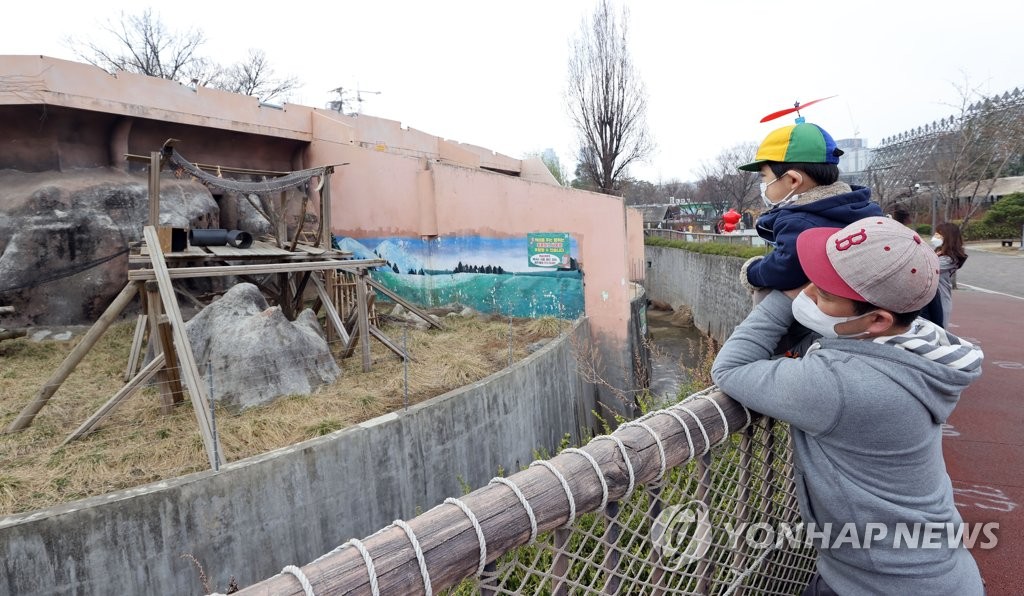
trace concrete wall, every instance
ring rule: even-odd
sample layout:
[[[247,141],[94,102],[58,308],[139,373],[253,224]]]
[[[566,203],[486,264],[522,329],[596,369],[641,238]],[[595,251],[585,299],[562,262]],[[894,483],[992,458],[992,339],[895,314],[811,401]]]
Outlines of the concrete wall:
[[[666,302],[675,307],[685,305],[692,309],[696,327],[723,343],[735,326],[745,318],[752,306],[751,298],[739,283],[739,271],[745,259],[734,257],[702,254],[680,249],[661,247],[645,246],[645,253],[648,264],[645,284],[649,298]]]
[[[218,472],[205,472],[0,520],[1,594],[204,594],[194,563],[181,555],[193,555],[203,566],[212,589],[223,591],[232,575],[242,587],[273,575],[287,564],[304,564],[351,538],[365,536],[399,518],[408,519],[452,496],[463,494],[460,479],[474,488],[483,485],[502,468],[513,472],[532,461],[536,448],[554,452],[567,432],[575,444],[595,405],[593,388],[578,377],[574,348],[590,337],[585,318],[571,332],[514,366],[477,383],[417,405],[320,438],[225,466]]]

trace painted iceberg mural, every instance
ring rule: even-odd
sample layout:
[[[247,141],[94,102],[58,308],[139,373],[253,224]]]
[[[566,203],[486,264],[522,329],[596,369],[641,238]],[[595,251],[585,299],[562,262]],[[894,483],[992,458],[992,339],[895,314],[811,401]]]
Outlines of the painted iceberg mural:
[[[482,312],[521,317],[553,316],[565,319],[575,319],[584,314],[583,273],[579,266],[577,244],[568,234],[532,235],[515,238],[497,238],[477,236],[448,237],[429,239],[393,237],[370,238],[335,237],[335,245],[359,258],[383,258],[389,265],[371,272],[372,277],[407,300],[426,307],[460,304]],[[538,250],[559,254],[557,259],[537,259]],[[539,267],[538,262],[552,265]]]

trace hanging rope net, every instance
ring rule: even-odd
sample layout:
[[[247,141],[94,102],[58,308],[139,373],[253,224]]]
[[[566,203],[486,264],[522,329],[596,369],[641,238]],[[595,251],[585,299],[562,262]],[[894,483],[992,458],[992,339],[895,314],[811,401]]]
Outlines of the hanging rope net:
[[[205,171],[187,160],[172,148],[164,151],[164,156],[173,170],[188,173],[206,186],[237,193],[263,195],[282,191],[301,186],[309,182],[314,177],[323,177],[330,166],[294,171],[281,176],[262,181],[241,181],[222,178]]]

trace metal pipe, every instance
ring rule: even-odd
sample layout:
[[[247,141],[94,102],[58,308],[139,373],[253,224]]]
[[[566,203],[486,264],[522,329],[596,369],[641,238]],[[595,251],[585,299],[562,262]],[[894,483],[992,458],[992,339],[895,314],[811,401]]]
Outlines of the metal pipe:
[[[252,235],[247,232],[239,230],[213,229],[193,229],[189,231],[189,241],[192,246],[222,246],[229,245],[234,247],[243,249],[248,248],[252,245],[253,240]]]

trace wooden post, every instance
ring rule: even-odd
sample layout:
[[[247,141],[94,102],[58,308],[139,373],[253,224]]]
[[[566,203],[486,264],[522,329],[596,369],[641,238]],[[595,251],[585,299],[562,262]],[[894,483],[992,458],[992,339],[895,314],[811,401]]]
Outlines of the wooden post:
[[[664,577],[665,571],[665,565],[661,562],[662,554],[661,549],[655,547],[650,550],[648,558],[648,562],[651,567],[651,571],[649,577],[649,583],[653,586],[651,596],[661,596],[667,593],[665,588],[660,585]],[[652,496],[652,503],[648,514],[651,519],[656,520],[661,514],[663,510],[663,504],[662,493],[664,486],[663,485],[651,490]],[[671,531],[666,528],[666,532]]]
[[[362,364],[363,372],[370,372],[371,368],[371,358],[369,336],[370,338],[367,301],[367,286],[365,281],[367,277],[367,273],[366,269],[360,269],[356,284],[359,334],[362,341]]]
[[[160,151],[152,151],[150,157],[149,185],[148,189],[149,195],[149,204],[148,225],[155,227],[159,226],[160,200],[160,174],[162,167],[162,159]]]
[[[753,460],[753,441],[756,431],[756,424],[750,424],[745,430],[739,446],[740,452],[739,474],[737,482],[738,488],[737,502],[738,508],[735,517],[738,523],[746,525],[750,522],[750,485],[752,476],[750,468]],[[734,569],[744,569],[748,562],[748,546],[746,540],[739,540],[736,547],[731,566]],[[743,596],[745,590],[743,586],[737,586],[735,592],[736,596]]]
[[[713,504],[711,491],[712,485],[711,453],[707,452],[699,458],[697,469],[700,476],[696,497],[703,504],[710,517]],[[715,569],[714,562],[705,555],[697,564],[694,574],[699,576],[696,592],[700,594],[708,594]],[[711,536],[706,536],[709,541]]]
[[[145,282],[145,287],[147,306],[147,317],[150,327],[150,343],[153,347],[154,356],[164,354],[165,366],[159,371],[158,386],[161,396],[161,413],[166,414],[172,413],[174,404],[183,401],[178,360],[176,356],[168,323],[162,321],[162,310],[158,284],[154,281]]]
[[[570,568],[570,558],[563,550],[568,547],[572,533],[569,529],[559,528],[554,531],[553,542],[553,546],[555,551],[551,567],[552,585],[551,592],[552,596],[566,596],[568,592],[567,576]]]
[[[602,590],[602,594],[617,594],[621,582],[621,578],[618,573],[620,554],[618,550],[618,542],[621,531],[621,524],[618,519],[621,507],[619,502],[610,502],[607,506],[606,513],[607,525],[600,541],[606,546],[606,552],[601,567],[606,576],[606,580]]]
[[[138,315],[125,374],[125,382],[129,381],[134,375],[137,369],[140,359],[142,346],[145,334],[147,319],[147,315],[143,312]]]
[[[333,167],[327,167],[324,171],[324,178],[323,187],[321,193],[321,212],[320,221],[321,231],[318,235],[319,241],[317,246],[324,246],[329,249],[333,245],[332,241],[331,220],[331,175],[333,171]]]
[[[295,320],[295,315],[291,298],[291,286],[289,282],[289,273],[277,273],[279,293],[278,296],[278,304],[286,318],[290,321]]]
[[[155,228],[147,225],[144,229],[144,237],[149,249],[150,256],[164,308],[168,315],[173,333],[174,345],[181,362],[181,373],[190,395],[204,445],[212,468],[216,469],[224,463],[222,451],[215,442],[210,415],[209,398],[196,366],[190,343],[185,330],[165,261],[159,247]]]
[[[131,396],[155,375],[165,365],[164,354],[159,354],[96,412],[62,442],[62,446],[90,433],[94,427],[113,411],[121,402]]]
[[[444,326],[436,321],[426,312],[409,302],[380,283],[368,276],[365,278],[370,287],[382,293],[397,303],[402,305],[407,309],[415,314],[435,328],[443,330]]]
[[[62,363],[58,369],[50,378],[31,401],[8,426],[4,432],[11,433],[21,430],[29,426],[34,418],[80,362],[102,336],[116,318],[133,299],[137,291],[137,285],[129,282],[121,291],[111,304]]]
[[[286,191],[281,191],[279,195],[277,209],[277,230],[275,231],[278,247],[284,247],[288,245],[287,222],[287,198]]]
[[[349,340],[349,335],[346,331],[334,304],[319,277],[315,274],[310,278],[316,289],[318,295],[325,309],[330,326],[337,333],[344,344],[348,344]]]

